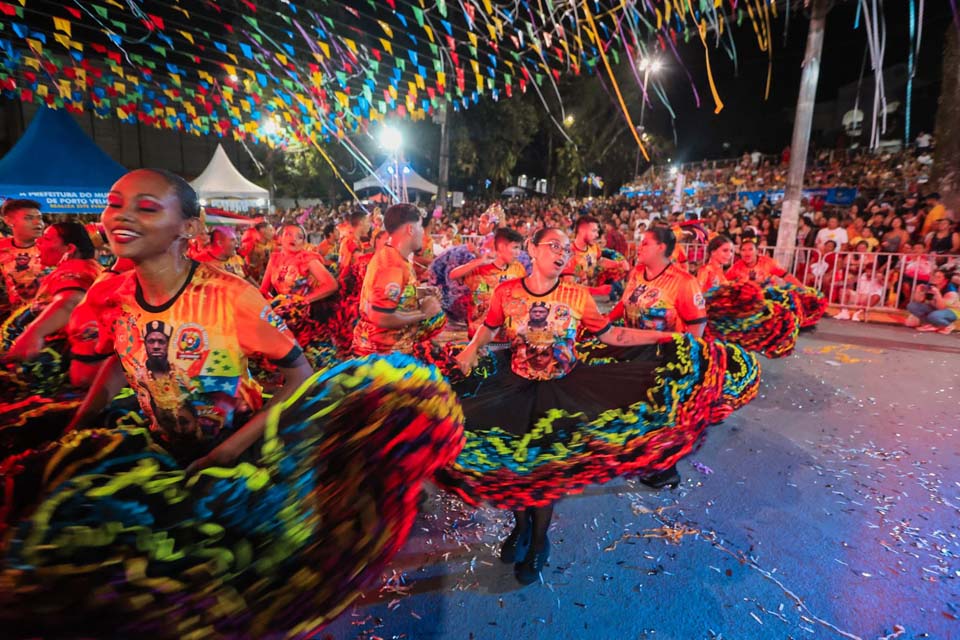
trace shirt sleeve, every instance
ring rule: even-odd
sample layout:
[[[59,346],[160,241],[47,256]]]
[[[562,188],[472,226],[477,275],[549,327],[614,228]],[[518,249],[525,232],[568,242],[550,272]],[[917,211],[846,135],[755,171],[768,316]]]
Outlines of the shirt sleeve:
[[[705,303],[699,283],[693,278],[686,278],[680,289],[678,298],[675,303],[678,315],[686,325],[693,325],[705,323],[706,319]]]
[[[776,277],[782,277],[788,273],[777,261],[772,258],[767,257],[768,267],[771,274]]]
[[[584,300],[585,300],[584,307],[581,319],[581,323],[585,329],[597,335],[601,335],[611,328],[610,320],[600,312],[595,301],[591,295],[585,295]]]
[[[712,266],[708,264],[703,266],[697,274],[697,279],[701,289],[710,289],[712,286],[712,282],[714,279],[714,271]]]
[[[93,350],[96,355],[109,355],[115,351],[114,323],[119,313],[119,307],[115,301],[111,303],[109,292],[114,291],[122,276],[116,275],[98,281],[91,286],[84,297],[73,311],[71,316],[79,316],[84,315],[94,319],[97,325],[97,338]]]
[[[406,284],[406,280],[409,275],[406,269],[400,265],[381,265],[374,274],[367,273],[373,277],[371,292],[368,302],[373,310],[384,313],[392,313],[397,310],[403,290]]]
[[[505,283],[498,286],[494,291],[486,317],[483,324],[493,331],[497,330],[505,323],[505,316],[503,308],[503,298],[509,288]]]
[[[302,353],[297,341],[282,319],[252,285],[240,283],[236,307],[237,329],[240,346],[245,354],[263,353],[274,365],[282,367],[291,365]]]

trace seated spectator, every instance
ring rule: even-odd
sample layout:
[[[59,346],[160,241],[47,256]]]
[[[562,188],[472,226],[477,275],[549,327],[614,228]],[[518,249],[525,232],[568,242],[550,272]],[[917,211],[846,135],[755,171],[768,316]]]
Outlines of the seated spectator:
[[[867,250],[871,252],[875,251],[880,244],[880,241],[874,235],[870,227],[864,226],[860,231],[860,235],[853,237],[850,241],[850,245],[856,250],[857,245],[864,242],[867,246]]]
[[[839,217],[835,214],[831,214],[827,219],[827,226],[818,232],[816,238],[816,246],[823,252],[823,245],[829,240],[835,243],[836,251],[842,250],[844,245],[848,244],[848,234],[846,229],[840,227],[840,222]]]
[[[934,230],[924,238],[927,251],[933,254],[943,255],[960,253],[960,233],[954,231],[952,223],[949,218],[940,218],[934,224]]]
[[[902,216],[896,216],[891,219],[890,226],[890,230],[883,235],[880,245],[880,251],[888,253],[896,253],[909,248],[910,235],[905,228],[905,222]]]
[[[951,281],[953,273],[940,268],[933,273],[929,284],[917,287],[913,300],[908,304],[907,309],[911,314],[905,322],[906,326],[917,327],[918,331],[935,331],[942,334],[950,334],[954,329],[954,324],[960,316],[960,298],[957,287]]]
[[[924,244],[920,243],[915,243],[912,248],[912,254],[906,257],[904,261],[904,276],[912,281],[914,280],[918,283],[924,284],[928,283],[933,269],[933,260],[926,254]]]

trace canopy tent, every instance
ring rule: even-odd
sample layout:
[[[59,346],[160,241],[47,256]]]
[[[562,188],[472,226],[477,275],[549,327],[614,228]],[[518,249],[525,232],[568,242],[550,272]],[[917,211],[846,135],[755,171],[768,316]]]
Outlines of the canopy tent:
[[[354,191],[359,191],[369,189],[383,189],[390,186],[396,167],[395,163],[389,159],[378,167],[373,174],[353,184]],[[413,170],[409,163],[405,162],[399,164],[407,190],[424,192],[432,195],[436,194],[438,190],[437,186],[425,179]]]
[[[40,202],[42,213],[70,214],[101,213],[106,205],[106,193],[114,182],[126,173],[126,169],[112,159],[89,138],[68,112],[42,107],[36,114],[21,139],[0,161],[0,196],[7,198],[27,198]]]
[[[210,205],[229,210],[244,210],[254,207],[263,207],[269,204],[269,191],[246,179],[231,162],[222,146],[219,144],[209,164],[199,176],[191,182],[201,200]]]
[[[505,189],[501,194],[502,196],[512,198],[517,198],[526,197],[528,193],[526,189],[516,186],[512,186]]]

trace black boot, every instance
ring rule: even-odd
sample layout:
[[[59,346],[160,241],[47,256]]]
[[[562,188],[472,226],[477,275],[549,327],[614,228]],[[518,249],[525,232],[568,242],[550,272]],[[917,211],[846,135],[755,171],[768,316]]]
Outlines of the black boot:
[[[677,487],[681,481],[681,477],[675,465],[668,469],[657,473],[640,478],[640,482],[651,488],[660,489],[667,487],[672,489]]]
[[[514,512],[516,521],[514,529],[512,531],[503,542],[500,549],[500,560],[505,564],[509,564],[523,561],[526,556],[530,543],[532,535],[532,527],[530,521],[529,511]]]
[[[542,546],[539,549],[531,547],[529,554],[525,560],[515,565],[515,577],[522,585],[528,585],[540,580],[542,572],[549,558],[550,546],[549,539],[545,535]]]

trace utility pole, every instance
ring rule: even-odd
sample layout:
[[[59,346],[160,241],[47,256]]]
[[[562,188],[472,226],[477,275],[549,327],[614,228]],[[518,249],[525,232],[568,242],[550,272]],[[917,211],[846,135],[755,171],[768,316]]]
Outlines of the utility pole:
[[[446,99],[441,102],[438,116],[438,120],[440,125],[440,143],[439,160],[437,205],[446,208],[446,199],[448,190],[449,168],[449,103]]]
[[[777,239],[776,258],[789,270],[792,266],[793,252],[796,246],[800,207],[819,76],[825,29],[826,17],[833,5],[833,0],[810,0],[810,23],[792,137],[790,162]]]

